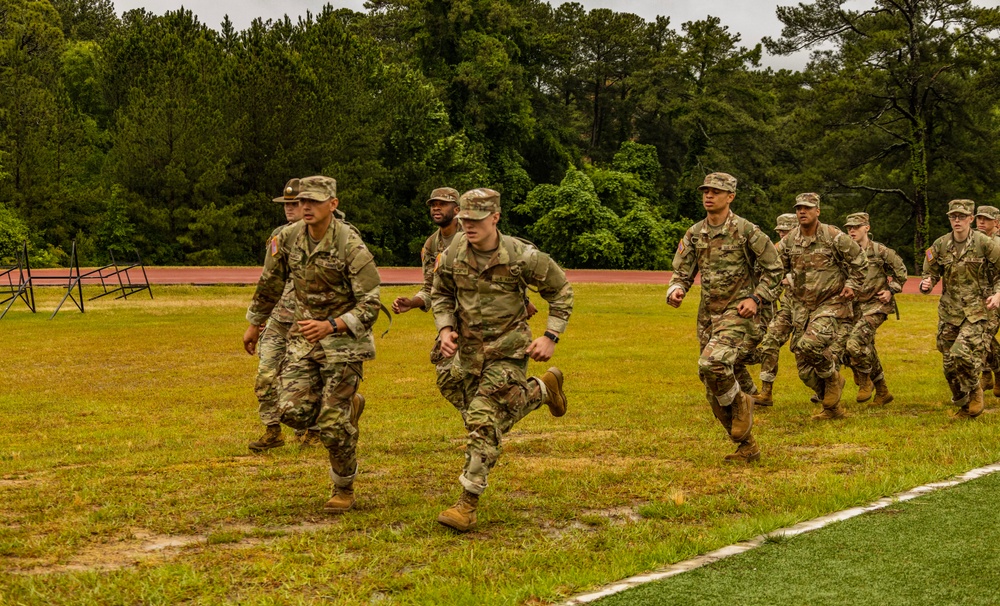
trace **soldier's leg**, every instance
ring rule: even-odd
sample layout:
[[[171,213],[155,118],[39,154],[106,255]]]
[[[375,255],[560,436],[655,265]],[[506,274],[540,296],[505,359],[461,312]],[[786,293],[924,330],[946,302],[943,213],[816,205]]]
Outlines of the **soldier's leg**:
[[[740,355],[741,342],[746,338],[757,339],[757,331],[752,320],[743,319],[734,314],[719,319],[715,322],[712,335],[699,359],[699,373],[706,386],[713,409],[717,405],[723,408],[730,407],[731,423],[727,428],[725,418],[716,413],[716,417],[723,423],[732,439],[737,442],[741,442],[749,438],[752,428],[752,418],[753,406],[751,398],[742,392],[734,374],[734,366]]]
[[[258,341],[259,361],[254,390],[259,403],[258,413],[262,423],[266,426],[278,424],[280,420],[280,414],[278,410],[278,379],[287,346],[287,326],[272,319],[267,324]]]
[[[510,426],[511,411],[523,409],[532,405],[527,402],[528,388],[523,365],[526,361],[499,360],[486,362],[469,402],[466,418],[468,434],[465,465],[459,481],[470,494],[479,495],[488,487],[488,476],[501,454],[504,428]]]
[[[884,323],[887,315],[880,313],[863,315],[854,324],[849,335],[846,348],[850,366],[855,372],[856,383],[859,387],[857,402],[867,401],[872,395],[875,389],[874,382],[876,378],[881,379],[881,368],[875,350],[875,337],[877,329]]]
[[[760,352],[761,362],[760,380],[764,383],[774,383],[778,372],[778,364],[780,349],[789,339],[792,333],[791,313],[782,308],[769,325],[765,334],[758,348]]]
[[[953,373],[960,389],[968,395],[968,401],[965,407],[970,416],[976,416],[982,412],[983,408],[981,381],[981,372],[985,357],[985,351],[988,346],[987,323],[984,319],[975,323],[965,320],[959,328],[958,334],[949,351],[949,356]]]
[[[952,403],[961,406],[967,402],[968,393],[963,390],[955,362],[952,359],[951,350],[959,335],[960,327],[946,322],[939,322],[936,340],[937,349],[942,355],[942,363],[944,375],[952,395]]]
[[[331,465],[331,477],[336,488],[351,488],[357,470],[356,453],[359,431],[351,422],[353,399],[363,377],[363,364],[359,362],[346,363],[342,362],[332,363],[327,362],[322,365],[321,372],[323,388],[319,411],[315,423],[319,430],[320,438],[323,444],[327,448]]]
[[[793,350],[795,354],[800,377],[804,383],[819,393],[822,388],[824,410],[834,412],[818,418],[836,418],[844,415],[838,404],[842,393],[844,382],[837,369],[837,354],[834,346],[838,337],[843,337],[844,323],[836,318],[827,316],[810,319],[802,334],[795,343]]]
[[[464,423],[466,422],[466,415],[469,399],[466,393],[466,378],[452,368],[454,357],[443,359],[436,364],[437,384],[440,393],[448,402],[452,404],[461,415]]]

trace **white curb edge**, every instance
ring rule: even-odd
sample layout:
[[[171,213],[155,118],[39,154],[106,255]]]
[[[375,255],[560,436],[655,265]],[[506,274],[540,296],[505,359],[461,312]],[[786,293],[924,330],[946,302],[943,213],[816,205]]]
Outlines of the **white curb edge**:
[[[898,494],[880,499],[866,506],[851,508],[809,520],[737,543],[648,573],[630,577],[593,592],[577,595],[560,604],[564,606],[575,606],[589,603],[649,583],[668,578],[756,548],[765,543],[768,538],[794,536],[816,530],[837,522],[849,519],[867,512],[878,510],[898,502],[903,502],[995,473],[1000,472],[1000,463],[989,465],[974,469],[948,480],[926,484]]]

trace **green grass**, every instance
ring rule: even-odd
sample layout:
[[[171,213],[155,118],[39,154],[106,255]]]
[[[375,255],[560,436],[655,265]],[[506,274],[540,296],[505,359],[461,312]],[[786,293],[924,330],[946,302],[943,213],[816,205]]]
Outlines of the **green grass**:
[[[995,474],[958,487],[888,507],[808,534],[768,543],[751,552],[595,602],[600,606],[732,605],[790,605],[813,604],[838,605],[878,604],[882,605],[941,604],[985,605],[997,603],[997,589],[1000,585],[1000,525],[996,524],[1000,476]]]
[[[52,322],[17,305],[0,324],[0,494],[0,602],[19,604],[321,603],[472,604],[543,603],[832,511],[862,503],[1000,459],[1000,433],[992,410],[974,423],[953,423],[934,342],[936,299],[902,295],[903,322],[888,321],[879,336],[894,402],[884,411],[851,404],[852,417],[836,423],[813,424],[807,389],[797,380],[790,355],[784,351],[774,409],[758,415],[756,431],[765,456],[750,468],[725,466],[720,457],[734,449],[712,416],[696,376],[695,295],[678,311],[664,305],[662,287],[577,285],[577,309],[554,360],[565,371],[570,413],[558,420],[539,410],[514,427],[481,505],[479,530],[459,537],[435,523],[436,514],[458,497],[464,433],[458,413],[438,395],[428,356],[434,332],[431,316],[417,311],[398,317],[389,336],[377,340],[378,360],[366,365],[357,511],[336,519],[322,514],[330,483],[324,453],[288,446],[264,455],[249,455],[245,444],[260,433],[252,389],[255,361],[240,349],[250,288],[158,287],[155,300],[96,301],[85,314],[64,310]],[[38,294],[43,312],[52,309],[61,292],[47,288]],[[386,302],[414,288],[385,288]]]

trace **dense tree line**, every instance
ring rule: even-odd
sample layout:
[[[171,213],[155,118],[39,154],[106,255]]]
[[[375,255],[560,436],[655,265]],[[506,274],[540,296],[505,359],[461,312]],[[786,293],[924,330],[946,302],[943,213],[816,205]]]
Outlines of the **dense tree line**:
[[[944,205],[957,196],[998,204],[998,56],[1000,12],[960,0],[876,0],[866,10],[848,10],[840,0],[824,0],[776,9],[785,27],[780,38],[748,46],[713,17],[681,24],[569,3],[555,6],[535,0],[371,0],[365,13],[329,7],[298,20],[256,21],[240,32],[227,20],[214,29],[183,8],[160,16],[139,9],[117,17],[109,0],[0,0],[0,258],[28,238],[35,264],[63,263],[74,239],[84,263],[136,247],[155,264],[249,264],[259,262],[264,238],[283,216],[271,201],[289,177],[323,173],[338,178],[340,203],[382,264],[415,264],[418,247],[432,228],[423,201],[433,187],[491,186],[504,194],[504,230],[532,239],[569,267],[666,268],[685,226],[702,215],[696,187],[708,171],[727,171],[741,179],[736,211],[769,229],[799,191],[818,191],[825,195],[823,219],[838,223],[849,211],[866,210],[874,216],[873,236],[899,249],[910,262],[945,226]],[[774,71],[760,65],[764,45],[775,54],[813,48],[812,59],[803,71]]]

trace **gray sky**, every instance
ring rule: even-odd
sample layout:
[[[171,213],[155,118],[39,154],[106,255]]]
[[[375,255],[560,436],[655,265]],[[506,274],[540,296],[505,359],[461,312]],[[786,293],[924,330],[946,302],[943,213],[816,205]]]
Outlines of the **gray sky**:
[[[702,19],[708,15],[719,17],[724,25],[741,34],[744,45],[752,46],[765,36],[780,36],[781,24],[774,13],[777,4],[792,5],[804,0],[577,0],[587,8],[610,8],[617,11],[635,13],[649,20],[659,15],[669,16],[673,27],[678,30],[683,22]],[[328,0],[286,0],[279,2],[260,0],[115,0],[114,4],[119,13],[135,8],[143,7],[157,14],[183,6],[196,14],[202,22],[217,28],[227,13],[237,29],[245,29],[254,18],[277,19],[288,13],[294,20],[308,10],[317,12]],[[785,67],[795,69],[804,67],[808,54],[786,57],[770,57],[765,52],[763,63],[776,68]],[[362,11],[364,0],[329,0],[332,5]],[[851,8],[861,8],[872,3],[862,0],[849,0],[846,5]],[[979,0],[976,4],[987,6],[1000,6],[1000,0]],[[563,0],[548,0],[557,6]]]

